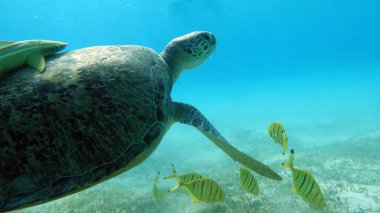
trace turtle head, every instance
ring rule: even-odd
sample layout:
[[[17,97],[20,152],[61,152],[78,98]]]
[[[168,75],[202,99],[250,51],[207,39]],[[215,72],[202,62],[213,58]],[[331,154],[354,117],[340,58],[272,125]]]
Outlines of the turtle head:
[[[209,32],[203,31],[196,31],[180,37],[176,38],[169,43],[161,54],[164,59],[169,67],[172,75],[173,83],[177,79],[182,71],[195,67],[203,63],[212,53],[216,47],[216,40],[213,34]]]

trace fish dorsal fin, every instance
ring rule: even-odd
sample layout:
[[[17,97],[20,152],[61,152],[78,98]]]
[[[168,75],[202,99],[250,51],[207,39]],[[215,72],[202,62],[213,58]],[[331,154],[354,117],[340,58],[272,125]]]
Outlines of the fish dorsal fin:
[[[27,63],[29,66],[38,70],[41,72],[43,72],[45,69],[45,60],[42,54],[32,54],[28,56]]]

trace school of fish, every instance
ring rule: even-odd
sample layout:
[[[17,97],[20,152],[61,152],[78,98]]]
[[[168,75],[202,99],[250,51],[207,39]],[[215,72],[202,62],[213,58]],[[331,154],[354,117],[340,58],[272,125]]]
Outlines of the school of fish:
[[[312,175],[310,171],[305,170],[296,168],[293,166],[294,156],[294,150],[292,149],[290,154],[289,161],[283,164],[284,167],[288,168],[292,171],[293,179],[294,187],[293,185],[292,191],[296,193],[301,196],[301,198],[311,206],[317,209],[323,209],[326,205],[323,197],[323,193],[317,182]],[[281,123],[277,122],[273,122],[268,128],[268,132],[275,142],[282,145],[284,155],[286,152],[288,138],[283,127]]]
[[[209,203],[219,202],[224,200],[224,195],[221,187],[217,182],[195,172],[187,173],[182,175],[178,175],[173,164],[172,165],[172,174],[169,175],[163,178],[168,179],[176,178],[178,182],[177,185],[167,191],[171,192],[183,187],[185,192],[189,194],[194,202],[198,202],[201,201]],[[293,177],[293,181],[294,185],[292,191],[296,193],[307,203],[311,206],[317,209],[323,209],[326,205],[321,188],[313,176],[310,171],[294,167],[294,150],[292,149],[290,153],[289,161],[283,164],[283,166],[291,170]],[[240,169],[240,183],[241,187],[251,194],[255,196],[259,195],[259,185],[256,179],[252,173],[248,168],[242,166]],[[269,136],[273,139],[276,144],[280,144],[284,155],[286,152],[288,138],[281,123],[277,122],[272,122],[268,129]],[[164,195],[161,195],[157,186],[158,182],[158,173],[154,182],[153,193],[154,200],[162,200]]]

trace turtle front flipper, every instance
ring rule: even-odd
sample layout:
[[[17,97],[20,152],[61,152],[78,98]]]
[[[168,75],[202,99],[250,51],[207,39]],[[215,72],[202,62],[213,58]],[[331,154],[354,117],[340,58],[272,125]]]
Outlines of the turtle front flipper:
[[[202,114],[199,110],[192,106],[184,103],[173,102],[173,117],[174,121],[190,125],[195,127],[211,140],[214,144],[220,148],[227,154],[235,160],[259,174],[272,179],[277,180],[282,180],[281,176],[274,171],[272,169],[242,152],[237,149],[230,144],[228,142],[213,126]]]

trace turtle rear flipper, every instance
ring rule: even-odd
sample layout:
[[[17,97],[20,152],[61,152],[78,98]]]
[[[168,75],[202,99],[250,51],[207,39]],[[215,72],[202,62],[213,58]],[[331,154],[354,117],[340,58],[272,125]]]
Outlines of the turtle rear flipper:
[[[173,102],[173,117],[175,121],[193,126],[197,128],[200,131],[207,137],[217,146],[221,149],[232,158],[247,167],[259,174],[272,179],[277,180],[282,180],[281,176],[267,166],[258,161],[237,149],[230,144],[228,142],[213,126],[202,114],[199,110],[192,106],[184,103]]]

